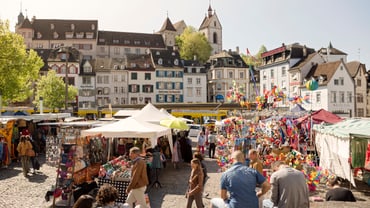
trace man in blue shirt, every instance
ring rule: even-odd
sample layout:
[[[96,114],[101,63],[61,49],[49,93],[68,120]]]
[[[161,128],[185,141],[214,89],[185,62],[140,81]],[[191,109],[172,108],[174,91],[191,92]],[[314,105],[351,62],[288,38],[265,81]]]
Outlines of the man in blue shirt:
[[[267,192],[270,188],[270,184],[266,180],[259,172],[254,169],[248,167],[244,164],[245,160],[244,154],[240,151],[235,151],[231,156],[233,160],[233,164],[227,171],[222,174],[221,179],[221,198],[227,203],[230,208],[238,208],[243,207],[254,208],[258,208],[258,198]],[[261,184],[261,190],[256,193],[255,189],[257,184]],[[229,199],[227,196],[227,192],[229,192]],[[214,207],[220,205],[213,205]]]

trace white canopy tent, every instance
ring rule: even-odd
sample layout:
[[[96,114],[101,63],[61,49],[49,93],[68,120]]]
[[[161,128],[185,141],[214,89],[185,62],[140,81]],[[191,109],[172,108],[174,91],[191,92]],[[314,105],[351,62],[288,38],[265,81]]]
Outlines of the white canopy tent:
[[[314,125],[315,137],[315,141],[316,147],[320,157],[320,165],[323,169],[327,169],[332,172],[339,176],[348,180],[355,186],[355,182],[353,177],[349,160],[351,153],[351,141],[355,138],[359,138],[367,140],[370,139],[370,135],[369,131],[370,125],[370,119],[349,119],[329,126],[319,125]]]
[[[146,106],[141,109],[141,111],[140,111],[134,115],[132,117],[140,121],[144,121],[152,123],[157,124],[159,125],[160,121],[164,119],[170,119],[172,115],[162,112],[153,105],[150,103],[149,102]]]
[[[152,147],[155,147],[157,144],[157,138],[163,136],[167,136],[170,144],[171,152],[172,150],[172,136],[171,129],[169,128],[154,124],[143,121],[139,121],[138,119],[131,117],[113,123],[102,126],[81,131],[81,136],[90,136],[94,135],[101,134],[102,136],[115,138],[119,137],[124,138],[151,138]]]

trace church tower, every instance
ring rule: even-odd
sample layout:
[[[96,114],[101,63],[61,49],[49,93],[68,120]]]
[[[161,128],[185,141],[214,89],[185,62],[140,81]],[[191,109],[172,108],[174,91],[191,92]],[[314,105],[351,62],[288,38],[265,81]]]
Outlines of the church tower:
[[[168,17],[167,17],[165,21],[162,26],[162,28],[157,32],[162,35],[164,42],[166,46],[171,46],[172,48],[175,44],[175,39],[177,32],[177,31],[172,23]]]
[[[214,10],[212,10],[211,5],[209,5],[208,12],[208,13],[203,20],[199,28],[199,32],[203,33],[207,39],[212,48],[212,50],[211,55],[216,54],[222,52],[222,27],[220,22]]]

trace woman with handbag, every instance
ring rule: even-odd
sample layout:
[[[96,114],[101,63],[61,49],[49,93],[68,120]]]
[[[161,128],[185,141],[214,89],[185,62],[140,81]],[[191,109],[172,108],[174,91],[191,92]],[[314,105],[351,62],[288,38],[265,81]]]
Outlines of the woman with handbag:
[[[20,141],[17,147],[17,149],[18,153],[21,158],[21,160],[23,172],[24,177],[27,177],[27,174],[29,170],[29,161],[30,157],[28,156],[30,153],[32,149],[32,144],[27,139],[25,136],[21,136],[20,139]]]
[[[197,208],[204,208],[203,201],[202,202],[203,186],[204,174],[201,166],[201,162],[196,158],[195,158],[191,160],[191,167],[192,169],[189,181],[189,188],[187,192],[186,193],[186,197],[188,198],[186,208],[191,208],[192,206],[193,201],[195,201],[196,205]]]

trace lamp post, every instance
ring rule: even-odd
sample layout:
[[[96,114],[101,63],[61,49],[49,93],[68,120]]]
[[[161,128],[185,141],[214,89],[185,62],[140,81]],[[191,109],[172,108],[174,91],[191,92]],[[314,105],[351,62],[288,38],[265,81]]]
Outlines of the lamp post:
[[[68,86],[69,82],[68,73],[68,64],[69,54],[69,50],[70,49],[66,48],[66,60],[65,58],[66,62],[65,77],[65,109],[67,112],[68,108]]]
[[[68,72],[68,64],[69,54],[70,52],[69,47],[61,47],[58,52],[59,53],[61,54],[60,60],[61,59],[62,61],[65,57],[65,111],[69,110],[68,109],[68,87],[69,83]]]

